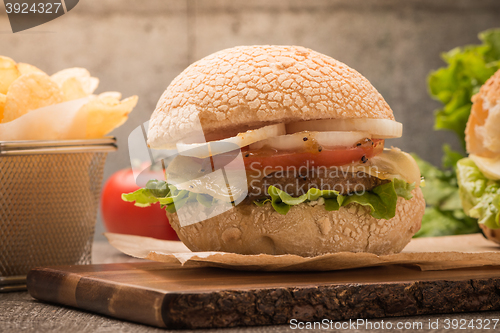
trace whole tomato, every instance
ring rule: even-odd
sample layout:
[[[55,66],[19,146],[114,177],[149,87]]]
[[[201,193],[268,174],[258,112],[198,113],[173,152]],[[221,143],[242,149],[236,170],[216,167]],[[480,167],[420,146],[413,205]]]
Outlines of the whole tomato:
[[[151,237],[160,239],[171,240],[178,240],[177,235],[170,225],[164,209],[161,208],[159,204],[154,204],[148,207],[137,207],[131,202],[126,202],[121,199],[122,193],[129,193],[141,188],[135,182],[132,169],[124,169],[113,174],[106,182],[103,189],[101,197],[101,211],[105,227],[109,232]],[[159,178],[160,175],[152,173],[150,179]]]

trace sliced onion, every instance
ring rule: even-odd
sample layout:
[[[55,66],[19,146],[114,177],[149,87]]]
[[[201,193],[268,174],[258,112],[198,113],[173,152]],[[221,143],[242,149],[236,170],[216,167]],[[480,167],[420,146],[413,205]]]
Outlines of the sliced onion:
[[[307,121],[291,123],[286,125],[287,133],[291,134],[306,131],[316,131],[320,132],[333,131],[357,131],[368,132],[374,138],[378,138],[382,139],[387,138],[397,138],[402,136],[402,124],[398,122],[388,119],[355,118],[357,119],[327,119]]]
[[[352,146],[359,141],[365,138],[370,138],[369,134],[365,132],[341,131],[317,132],[301,132],[269,138],[250,145],[249,149],[259,149],[265,146],[280,150],[297,150],[312,146],[313,145],[318,145],[325,148],[343,146],[341,147]]]
[[[366,138],[372,138],[367,132],[345,131],[330,131],[328,132],[319,132],[313,133],[316,140],[322,147],[334,147],[338,146],[347,147],[355,145],[359,141]]]
[[[176,144],[179,154],[186,156],[191,156],[200,158],[204,158],[231,151],[251,144],[255,142],[286,134],[285,124],[274,124],[257,129],[246,131],[235,136],[221,140],[213,141],[206,143],[184,143],[180,142]]]

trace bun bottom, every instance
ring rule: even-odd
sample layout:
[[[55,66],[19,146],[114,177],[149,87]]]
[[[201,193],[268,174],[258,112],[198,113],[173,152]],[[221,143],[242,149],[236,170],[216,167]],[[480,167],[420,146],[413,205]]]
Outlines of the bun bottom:
[[[500,244],[500,229],[492,229],[482,224],[479,224],[480,228],[482,229],[483,233],[487,239],[494,242],[498,244]]]
[[[328,211],[321,205],[300,204],[292,207],[285,216],[275,212],[270,203],[260,208],[253,204],[241,204],[228,211],[199,223],[183,227],[180,226],[177,214],[167,213],[170,223],[184,244],[193,251],[218,251],[245,254],[269,254],[273,255],[292,254],[308,257],[337,252],[367,252],[380,255],[398,253],[408,244],[412,237],[420,228],[425,208],[425,203],[420,187],[412,190],[413,198],[409,200],[399,197],[394,218],[388,220],[376,219],[369,214],[369,209],[357,204],[352,204],[335,211]]]

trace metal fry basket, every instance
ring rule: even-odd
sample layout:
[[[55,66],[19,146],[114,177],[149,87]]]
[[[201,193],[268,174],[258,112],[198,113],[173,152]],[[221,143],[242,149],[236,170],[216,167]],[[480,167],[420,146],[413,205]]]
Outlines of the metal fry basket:
[[[103,170],[107,153],[117,149],[115,138],[89,140],[0,142],[0,291],[19,290],[25,288],[25,278],[30,269],[37,266],[75,264],[90,264],[93,238],[103,174]]]

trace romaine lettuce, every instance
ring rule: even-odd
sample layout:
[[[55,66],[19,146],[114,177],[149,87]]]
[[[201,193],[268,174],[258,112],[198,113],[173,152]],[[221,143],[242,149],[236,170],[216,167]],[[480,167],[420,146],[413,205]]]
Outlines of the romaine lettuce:
[[[435,128],[455,131],[465,149],[465,128],[470,112],[472,104],[471,98],[485,82],[490,77],[500,68],[500,29],[492,29],[480,33],[479,37],[483,44],[479,45],[470,45],[452,50],[443,54],[442,57],[448,66],[435,71],[429,75],[428,81],[429,91],[431,96],[443,103],[444,107],[436,112]]]
[[[464,158],[457,163],[457,176],[460,196],[465,213],[471,217],[478,219],[478,223],[483,224],[492,229],[496,229],[500,228],[500,181],[493,181],[484,176],[473,161],[468,158]]]

